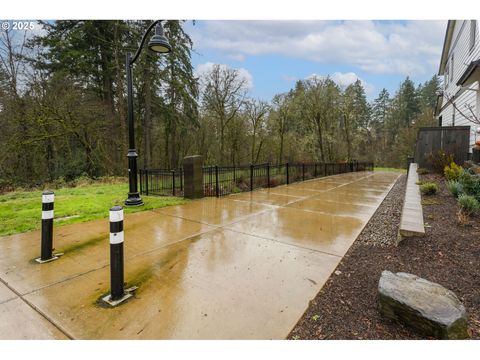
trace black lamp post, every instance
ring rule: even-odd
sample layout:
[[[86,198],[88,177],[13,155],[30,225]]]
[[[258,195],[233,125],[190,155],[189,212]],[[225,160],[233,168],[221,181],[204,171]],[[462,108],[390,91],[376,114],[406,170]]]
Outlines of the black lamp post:
[[[148,28],[142,38],[141,43],[132,59],[131,53],[127,53],[126,58],[127,93],[128,101],[128,124],[129,146],[128,154],[129,190],[128,197],[125,201],[125,206],[140,206],[144,204],[139,194],[137,187],[137,157],[138,157],[135,146],[134,123],[133,96],[132,71],[133,65],[142,51],[147,35],[155,25],[155,34],[150,40],[148,44],[149,49],[158,53],[169,53],[173,49],[164,35],[163,28],[161,24],[161,20],[156,20]]]

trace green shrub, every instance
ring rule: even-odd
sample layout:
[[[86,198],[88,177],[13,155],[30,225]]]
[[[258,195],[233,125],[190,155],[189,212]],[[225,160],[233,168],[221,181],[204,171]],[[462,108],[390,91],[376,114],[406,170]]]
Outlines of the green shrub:
[[[476,198],[470,195],[463,194],[459,196],[458,201],[459,205],[463,212],[467,213],[468,214],[472,214],[478,212],[480,209],[480,204]]]
[[[420,191],[425,195],[432,195],[437,193],[439,189],[437,184],[432,182],[426,182],[420,186]]]
[[[429,170],[425,168],[418,168],[417,171],[418,174],[423,175],[428,174],[429,172]]]
[[[445,167],[449,165],[453,162],[453,155],[445,152],[444,150],[439,150],[436,152],[432,152],[426,155],[426,160],[430,163],[433,170],[438,173],[443,173]]]
[[[454,197],[458,198],[460,194],[464,193],[463,192],[463,188],[462,184],[458,181],[451,180],[446,182],[447,189],[451,192]]]
[[[67,183],[65,179],[66,178],[62,176],[54,180],[51,183],[49,187],[53,187],[54,189],[58,189],[62,188],[67,187]]]
[[[466,171],[464,171],[459,177],[458,181],[461,183],[462,187],[463,193],[470,195],[474,197],[479,201],[480,201],[480,178],[474,175],[472,175]]]
[[[449,165],[445,166],[444,170],[444,174],[447,180],[458,180],[458,179],[463,172],[463,168],[453,162]]]

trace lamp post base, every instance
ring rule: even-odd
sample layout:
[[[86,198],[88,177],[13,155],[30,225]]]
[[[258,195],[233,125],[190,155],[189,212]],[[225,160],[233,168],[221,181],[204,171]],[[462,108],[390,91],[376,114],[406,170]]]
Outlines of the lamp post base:
[[[138,192],[133,192],[135,193],[128,193],[128,198],[124,201],[125,206],[140,206],[144,205],[144,203],[140,196]]]

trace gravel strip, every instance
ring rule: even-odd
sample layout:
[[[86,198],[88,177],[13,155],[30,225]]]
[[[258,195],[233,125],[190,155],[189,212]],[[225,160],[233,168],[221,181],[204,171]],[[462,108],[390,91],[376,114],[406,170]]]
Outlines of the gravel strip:
[[[391,190],[370,220],[357,239],[355,243],[360,243],[377,246],[389,246],[395,244],[398,232],[405,190],[407,176],[404,174],[399,177]]]

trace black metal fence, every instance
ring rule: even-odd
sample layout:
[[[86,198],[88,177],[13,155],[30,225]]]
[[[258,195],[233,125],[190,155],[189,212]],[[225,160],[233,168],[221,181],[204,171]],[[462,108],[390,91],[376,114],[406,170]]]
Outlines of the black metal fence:
[[[326,176],[359,171],[373,171],[373,162],[351,162],[349,163],[289,163],[274,165],[268,163],[232,166],[209,166],[203,167],[203,184],[204,196],[222,196],[237,192],[252,191],[258,188],[266,188]],[[140,193],[146,195],[179,196],[183,196],[184,178],[182,169],[177,170],[155,169],[143,169],[139,171],[140,185]]]
[[[173,196],[183,196],[183,169],[176,170],[156,169],[143,169],[139,170],[140,190],[140,194],[150,195]]]
[[[373,162],[352,162],[350,163],[289,163],[276,165],[264,164],[258,164],[234,166],[209,166],[203,168],[203,180],[204,196],[222,196],[237,192],[252,191],[257,188],[274,187],[279,185],[292,183],[320,177],[358,171],[373,171]]]

